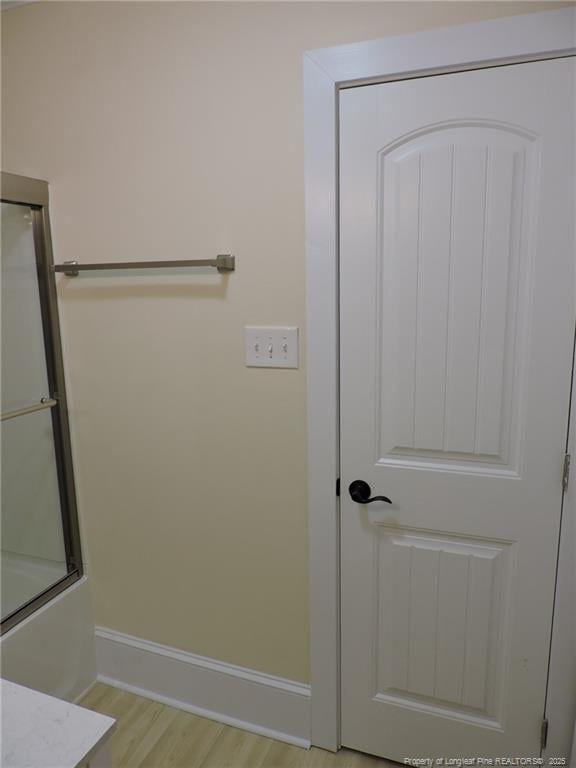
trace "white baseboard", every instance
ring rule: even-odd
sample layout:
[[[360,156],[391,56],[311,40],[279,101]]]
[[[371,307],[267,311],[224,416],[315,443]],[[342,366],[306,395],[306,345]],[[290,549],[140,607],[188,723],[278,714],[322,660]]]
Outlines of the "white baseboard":
[[[102,682],[183,710],[265,736],[306,748],[310,747],[310,687],[304,684],[199,656],[104,628],[98,627],[95,632],[98,680]]]
[[[83,698],[89,694],[91,690],[95,687],[98,681],[99,680],[95,679],[88,685],[79,693],[73,698],[71,703],[78,705],[80,705]]]

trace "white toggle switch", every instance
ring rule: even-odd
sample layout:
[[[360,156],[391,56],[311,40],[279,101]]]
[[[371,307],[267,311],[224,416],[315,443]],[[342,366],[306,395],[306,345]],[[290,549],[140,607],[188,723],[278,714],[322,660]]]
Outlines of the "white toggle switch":
[[[298,368],[298,328],[294,326],[272,326],[268,327],[258,326],[246,326],[245,334],[246,366],[262,367]]]

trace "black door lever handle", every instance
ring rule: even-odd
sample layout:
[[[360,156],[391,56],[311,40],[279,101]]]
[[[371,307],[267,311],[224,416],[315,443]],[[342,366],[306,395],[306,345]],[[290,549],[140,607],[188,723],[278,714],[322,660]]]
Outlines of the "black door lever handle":
[[[349,493],[353,501],[360,504],[366,504],[378,501],[382,501],[390,504],[392,503],[391,499],[385,496],[375,496],[370,499],[371,490],[370,486],[364,480],[354,480],[349,486]]]

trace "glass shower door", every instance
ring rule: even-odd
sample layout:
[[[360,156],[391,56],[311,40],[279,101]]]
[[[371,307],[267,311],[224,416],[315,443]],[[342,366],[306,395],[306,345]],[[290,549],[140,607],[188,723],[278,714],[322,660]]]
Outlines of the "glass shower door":
[[[42,595],[53,596],[56,587],[73,573],[79,576],[79,568],[73,556],[69,521],[70,507],[62,438],[62,405],[55,368],[54,345],[60,342],[52,337],[47,287],[42,281],[54,279],[41,263],[46,254],[43,241],[42,209],[38,206],[2,201],[1,206],[1,413],[1,587],[0,604],[3,629],[20,613],[28,614]]]

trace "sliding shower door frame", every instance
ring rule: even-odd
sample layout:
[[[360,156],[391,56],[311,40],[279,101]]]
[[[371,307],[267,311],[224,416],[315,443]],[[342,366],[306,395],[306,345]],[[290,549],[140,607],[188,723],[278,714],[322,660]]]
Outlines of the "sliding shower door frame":
[[[46,181],[1,172],[1,202],[30,206],[32,214],[33,235],[37,270],[49,392],[45,395],[58,401],[51,411],[67,569],[65,576],[3,619],[1,623],[1,633],[8,631],[82,577],[83,568],[71,445],[60,329],[49,216],[49,189]]]

